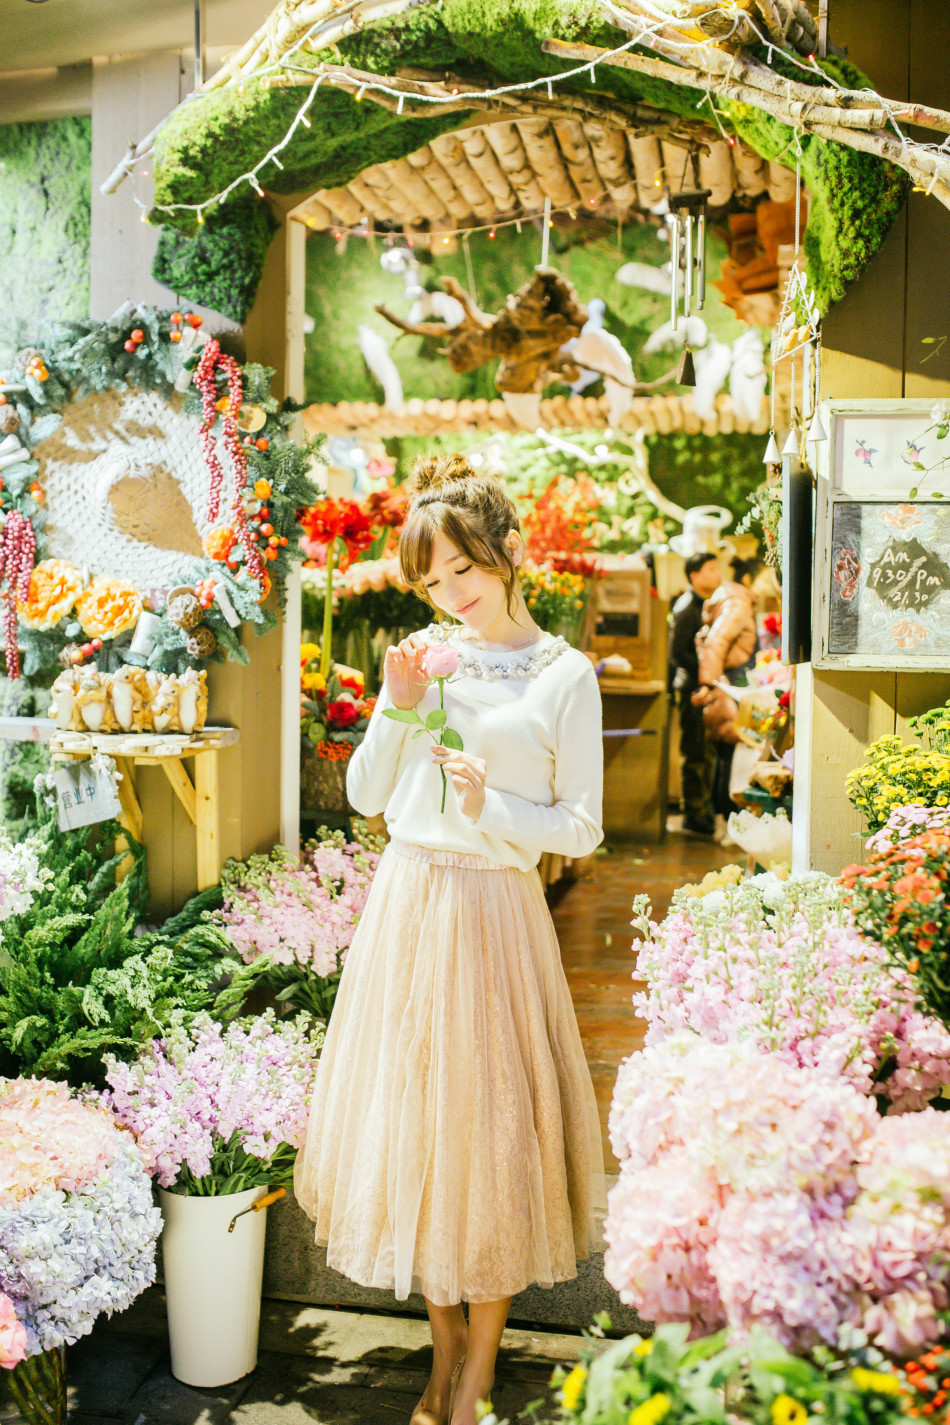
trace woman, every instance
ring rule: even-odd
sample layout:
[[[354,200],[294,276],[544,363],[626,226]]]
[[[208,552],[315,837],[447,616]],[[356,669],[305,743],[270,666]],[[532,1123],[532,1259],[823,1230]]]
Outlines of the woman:
[[[758,640],[752,586],[761,563],[758,559],[736,559],[731,564],[732,581],[724,583],[706,600],[703,609],[703,625],[696,637],[700,686],[692,701],[703,708],[707,736],[716,746],[716,765],[713,782],[713,807],[716,818],[716,839],[731,846],[724,821],[735,808],[729,793],[734,748],[738,739],[735,723],[737,703],[721,685],[726,682],[734,686],[745,686],[748,671],[754,664]]]
[[[538,628],[527,612],[516,571],[524,555],[517,517],[503,485],[456,456],[418,462],[413,499],[399,547],[406,582],[458,626],[435,624],[386,651],[384,690],[347,773],[348,798],[363,815],[384,811],[390,836],[350,950],[320,1063],[306,1144],[298,1159],[294,1188],[334,1269],[365,1285],[424,1294],[433,1336],[433,1371],[411,1425],[475,1425],[477,1401],[488,1399],[511,1297],[533,1282],[549,1285],[576,1275],[576,1258],[586,1256],[603,1189],[601,1138],[593,1090],[536,865],[543,850],[582,857],[601,841],[601,706],[595,675],[587,657]],[[458,673],[444,689],[447,725],[461,736],[464,751],[439,746],[384,711],[416,709],[423,718],[440,706],[422,663],[433,644],[458,655]],[[441,772],[450,783],[443,813]]]

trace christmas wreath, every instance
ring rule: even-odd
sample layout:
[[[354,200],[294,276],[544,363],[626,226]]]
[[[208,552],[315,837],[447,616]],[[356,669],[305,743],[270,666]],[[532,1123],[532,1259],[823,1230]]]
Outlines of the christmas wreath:
[[[0,378],[0,581],[8,675],[28,677],[64,666],[92,664],[107,672],[131,662],[176,675],[214,660],[250,661],[241,639],[244,622],[262,632],[276,624],[276,614],[263,604],[272,588],[281,606],[291,561],[300,558],[298,512],[318,498],[308,474],[315,446],[296,444],[289,432],[295,417],[270,395],[271,370],[239,362],[203,333],[201,316],[126,304],[106,322],[81,321],[56,327],[42,347],[23,349]]]

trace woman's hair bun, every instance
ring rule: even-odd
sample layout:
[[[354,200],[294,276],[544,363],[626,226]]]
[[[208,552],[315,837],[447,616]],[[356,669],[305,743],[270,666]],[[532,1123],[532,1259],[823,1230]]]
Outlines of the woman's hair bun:
[[[448,485],[478,478],[476,471],[464,456],[456,454],[442,456],[434,455],[421,456],[416,459],[411,472],[410,491],[412,497],[416,498],[429,491],[435,492]]]

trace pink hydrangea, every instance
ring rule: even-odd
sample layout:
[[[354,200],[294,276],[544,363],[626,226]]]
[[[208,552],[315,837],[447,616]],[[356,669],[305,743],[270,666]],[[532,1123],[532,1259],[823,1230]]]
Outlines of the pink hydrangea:
[[[14,1080],[0,1079],[0,1205],[11,1204],[31,1196],[43,1186],[66,1192],[79,1192],[97,1180],[113,1160],[117,1142],[115,1124],[110,1114],[102,1106],[73,1099],[66,1084],[44,1080],[22,1078]]]
[[[842,1334],[857,1327],[894,1354],[912,1354],[942,1333],[939,1315],[949,1304],[943,1281],[950,1256],[950,1116],[930,1109],[910,1116],[881,1118],[871,1100],[843,1077],[833,1078],[746,1044],[712,1045],[687,1031],[634,1055],[620,1068],[611,1112],[610,1137],[622,1169],[609,1197],[605,1274],[624,1300],[655,1321],[687,1321],[697,1335],[726,1325],[741,1336],[759,1323],[795,1351],[840,1342]]]

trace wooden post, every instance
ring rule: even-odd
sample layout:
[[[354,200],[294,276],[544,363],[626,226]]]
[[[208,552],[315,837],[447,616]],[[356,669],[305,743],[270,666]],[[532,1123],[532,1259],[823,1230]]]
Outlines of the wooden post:
[[[218,763],[219,754],[211,752],[195,755],[195,773],[197,856],[197,879],[199,891],[217,884],[223,862],[221,854]]]

